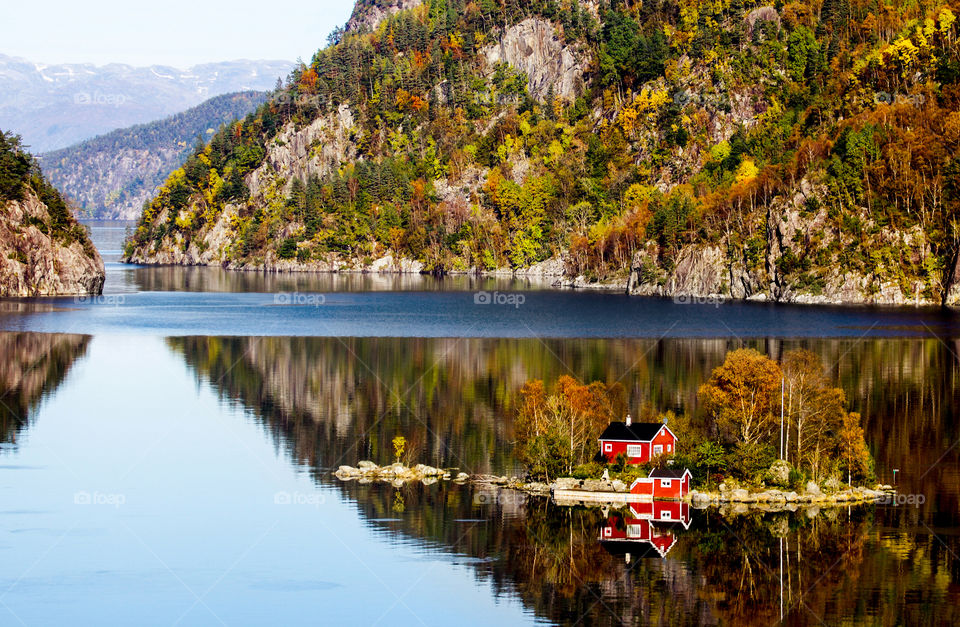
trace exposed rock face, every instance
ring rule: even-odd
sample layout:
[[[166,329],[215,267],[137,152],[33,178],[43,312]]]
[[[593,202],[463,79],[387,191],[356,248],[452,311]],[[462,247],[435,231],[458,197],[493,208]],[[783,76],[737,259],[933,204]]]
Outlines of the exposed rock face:
[[[306,127],[298,129],[292,124],[287,125],[277,138],[268,144],[266,159],[258,168],[249,174],[247,181],[254,198],[262,198],[271,182],[279,176],[290,182],[295,178],[303,180],[312,175],[322,176],[336,169],[343,163],[357,159],[356,147],[350,138],[350,132],[354,127],[354,118],[347,104],[341,104],[335,113],[319,117]]]
[[[546,20],[530,18],[508,28],[501,34],[499,43],[483,48],[482,53],[491,72],[497,63],[507,63],[526,73],[528,80],[528,90],[533,99],[544,100],[552,86],[556,95],[570,102],[582,93],[584,70],[586,62],[582,55],[577,55],[575,49],[565,45],[558,37],[553,25]]]
[[[922,293],[920,285],[904,285],[897,281],[890,267],[887,273],[871,273],[845,266],[839,260],[838,251],[853,243],[852,236],[839,231],[824,207],[814,212],[805,208],[805,200],[820,196],[824,191],[802,180],[793,197],[773,199],[768,208],[766,225],[758,234],[742,233],[731,227],[730,235],[714,243],[685,245],[675,255],[672,269],[667,270],[660,249],[652,242],[634,254],[628,287],[630,294],[667,296],[680,303],[716,304],[727,299],[818,304],[941,305]],[[919,228],[908,231],[884,230],[878,243],[920,259],[927,245]],[[789,268],[789,262],[818,251],[831,255],[833,262],[824,264],[814,273]],[[751,262],[749,253],[739,244],[751,234],[765,241],[762,257]],[[956,300],[960,290],[954,289],[947,297]],[[863,211],[862,220],[866,223],[871,219],[868,211]]]
[[[384,19],[403,10],[414,8],[422,4],[422,0],[362,0],[357,2],[346,26],[347,32],[367,32],[374,31]]]
[[[67,244],[58,236],[52,237],[44,232],[50,217],[47,207],[30,191],[19,201],[7,202],[0,213],[0,296],[13,297],[99,294],[102,290],[105,274],[103,261],[84,233],[82,237]]]

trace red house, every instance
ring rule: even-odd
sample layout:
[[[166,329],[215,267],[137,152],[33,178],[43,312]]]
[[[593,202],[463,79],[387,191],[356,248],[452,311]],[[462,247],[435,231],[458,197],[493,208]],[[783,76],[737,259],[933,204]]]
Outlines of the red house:
[[[628,463],[637,464],[648,462],[652,458],[661,455],[671,455],[675,452],[676,444],[676,436],[667,427],[665,423],[633,423],[629,414],[624,422],[613,422],[604,430],[599,439],[601,455],[611,464],[621,452],[626,456]]]
[[[677,469],[668,467],[653,469],[647,478],[638,478],[631,486],[630,490],[632,494],[648,495],[654,499],[681,499],[690,491],[690,482],[692,475],[688,469]]]

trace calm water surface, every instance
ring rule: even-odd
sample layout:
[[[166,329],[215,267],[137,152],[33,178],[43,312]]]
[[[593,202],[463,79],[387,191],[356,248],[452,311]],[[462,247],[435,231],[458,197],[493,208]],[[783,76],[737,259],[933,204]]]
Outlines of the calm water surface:
[[[272,276],[191,269],[135,269],[108,265],[108,296],[124,295],[124,303],[73,303],[70,299],[6,302],[0,344],[0,624],[527,624],[956,624],[960,610],[960,429],[960,362],[953,317],[936,311],[683,305],[607,294],[554,292],[541,285],[360,277]],[[635,411],[696,411],[696,389],[729,348],[747,344],[774,356],[800,346],[819,352],[864,422],[880,476],[888,481],[897,467],[901,493],[923,495],[922,505],[731,517],[700,511],[683,513],[681,522],[649,522],[640,511],[560,507],[540,499],[441,483],[429,486],[341,483],[330,474],[338,464],[390,460],[390,438],[402,433],[420,461],[503,475],[518,471],[512,447],[517,388],[530,378],[553,379],[562,374],[624,383]],[[520,290],[529,298],[520,308],[473,305],[473,289]],[[320,308],[271,303],[275,291],[326,295]],[[119,251],[125,225],[95,232],[101,251]]]

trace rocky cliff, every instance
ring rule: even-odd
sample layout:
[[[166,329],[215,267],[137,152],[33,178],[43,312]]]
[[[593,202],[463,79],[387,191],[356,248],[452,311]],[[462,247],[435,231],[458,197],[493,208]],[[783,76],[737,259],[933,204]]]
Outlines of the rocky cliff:
[[[739,247],[737,235],[725,235],[714,242],[689,244],[680,248],[673,263],[666,267],[659,257],[659,248],[651,243],[633,254],[627,289],[630,294],[671,297],[678,302],[718,302],[729,299],[810,304],[955,305],[956,297],[931,296],[922,281],[894,271],[900,264],[921,263],[930,244],[918,226],[906,231],[895,229],[884,230],[873,244],[896,250],[898,261],[877,272],[843,262],[841,252],[858,244],[856,234],[843,232],[830,218],[825,207],[811,211],[805,204],[805,199],[823,197],[825,191],[803,181],[794,197],[788,201],[780,199],[770,203],[766,226],[760,240],[761,250],[752,258]],[[860,218],[869,223],[870,216],[864,211]],[[816,256],[817,264],[802,262]]]
[[[21,200],[5,202],[0,211],[0,296],[13,297],[101,294],[105,277],[104,264],[82,226],[74,222],[70,225],[71,234],[51,234],[51,216],[48,208],[31,189]]]

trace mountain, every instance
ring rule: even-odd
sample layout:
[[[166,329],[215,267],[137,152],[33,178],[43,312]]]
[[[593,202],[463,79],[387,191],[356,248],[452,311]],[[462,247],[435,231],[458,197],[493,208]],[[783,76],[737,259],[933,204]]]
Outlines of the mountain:
[[[100,294],[105,280],[104,264],[84,228],[72,215],[58,191],[46,181],[36,162],[22,147],[16,136],[0,131],[0,297]]]
[[[346,28],[291,75],[281,97],[219,133],[169,178],[145,211],[125,253],[127,261],[293,270],[346,270],[553,274],[564,285],[618,287],[638,294],[799,302],[955,304],[960,302],[960,227],[960,46],[954,6],[945,1],[877,6],[860,0],[801,1],[761,8],[730,2],[515,0],[361,0]]]
[[[159,121],[117,130],[60,150],[40,155],[39,159],[49,180],[87,216],[98,219],[137,219],[144,204],[155,194],[158,187],[175,168],[179,167],[192,152],[199,137],[209,139],[222,124],[244,117],[267,99],[269,92],[241,92],[213,97],[198,106]]]
[[[56,150],[116,129],[157,120],[193,107],[214,96],[240,91],[273,89],[278,79],[288,74],[293,64],[287,61],[243,60],[197,65],[184,70],[166,66],[137,67],[121,64],[98,66],[90,64],[68,64],[48,65],[35,63],[19,58],[0,55],[0,126],[22,136],[25,144],[34,154]]]

